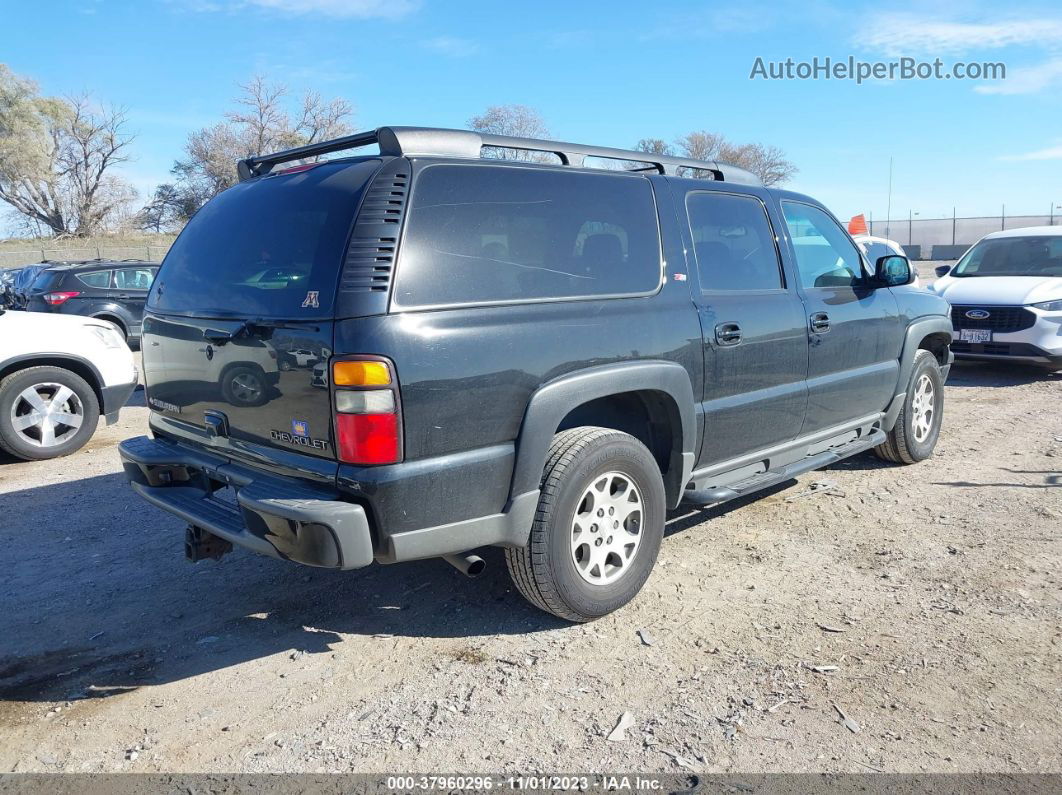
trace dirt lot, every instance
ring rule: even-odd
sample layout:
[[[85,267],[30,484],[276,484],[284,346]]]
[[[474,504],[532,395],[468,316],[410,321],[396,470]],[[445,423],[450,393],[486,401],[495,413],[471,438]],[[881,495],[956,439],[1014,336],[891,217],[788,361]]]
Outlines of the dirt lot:
[[[182,522],[135,499],[120,477],[114,443],[144,431],[147,412],[139,391],[118,425],[103,429],[81,454],[47,464],[0,462],[0,560],[8,573],[0,587],[0,771],[562,771],[613,769],[657,771],[1062,771],[1062,577],[1062,378],[1028,370],[957,366],[948,385],[945,426],[936,457],[915,467],[885,466],[867,454],[775,490],[759,500],[671,515],[658,566],[641,596],[628,609],[588,626],[568,626],[528,607],[510,586],[500,554],[490,554],[487,574],[471,582],[440,560],[343,574],[302,568],[238,551],[217,563],[188,564],[182,559]],[[634,720],[622,741],[605,739],[625,710]],[[836,486],[808,493],[816,480]]]

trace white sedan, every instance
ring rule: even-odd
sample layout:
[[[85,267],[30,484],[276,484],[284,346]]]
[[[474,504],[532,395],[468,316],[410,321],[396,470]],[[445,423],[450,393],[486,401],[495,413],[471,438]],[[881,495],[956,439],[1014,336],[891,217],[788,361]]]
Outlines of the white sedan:
[[[138,380],[133,354],[116,328],[106,321],[70,315],[41,314],[22,311],[0,310],[0,448],[15,457],[30,460],[41,460],[70,454],[81,448],[92,437],[101,414],[109,424],[117,421],[119,411],[136,387]]]

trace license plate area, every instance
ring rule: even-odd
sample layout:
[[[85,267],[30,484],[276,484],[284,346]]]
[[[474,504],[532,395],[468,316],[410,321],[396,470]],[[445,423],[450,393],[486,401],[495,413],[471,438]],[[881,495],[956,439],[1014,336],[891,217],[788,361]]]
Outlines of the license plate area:
[[[961,342],[978,343],[988,343],[992,341],[992,331],[988,329],[961,329],[959,332],[959,338]]]

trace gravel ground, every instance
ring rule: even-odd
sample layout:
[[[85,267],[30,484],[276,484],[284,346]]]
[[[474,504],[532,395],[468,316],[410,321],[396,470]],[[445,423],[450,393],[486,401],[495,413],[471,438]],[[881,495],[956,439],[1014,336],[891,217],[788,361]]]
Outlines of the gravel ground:
[[[183,523],[135,499],[119,473],[115,442],[145,432],[147,410],[138,391],[117,425],[101,430],[87,448],[72,457],[44,463],[0,462],[0,559],[9,573],[0,590],[0,771],[360,771],[534,772],[617,769],[655,771],[1062,771],[1060,529],[1062,518],[1062,375],[979,365],[955,367],[946,389],[945,425],[935,458],[913,467],[894,467],[865,454],[741,503],[672,514],[657,568],[640,597],[623,611],[587,626],[569,626],[531,608],[510,587],[501,555],[489,550],[487,574],[472,582],[439,560],[341,573],[303,568],[237,551],[219,561],[191,565],[182,560]],[[622,738],[607,739],[625,711],[632,719]]]

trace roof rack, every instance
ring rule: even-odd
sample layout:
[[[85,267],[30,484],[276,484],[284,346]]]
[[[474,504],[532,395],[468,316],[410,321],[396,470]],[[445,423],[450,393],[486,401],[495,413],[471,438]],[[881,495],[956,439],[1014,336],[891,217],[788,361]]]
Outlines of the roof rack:
[[[630,150],[593,146],[549,140],[487,134],[464,130],[415,127],[382,127],[348,136],[240,160],[237,165],[241,181],[268,174],[279,164],[316,157],[334,152],[378,144],[381,155],[481,158],[484,147],[543,152],[556,155],[564,166],[583,167],[587,157],[633,162],[645,165],[627,170],[640,172],[649,171],[676,176],[689,176],[680,173],[680,169],[694,170],[693,176],[700,176],[699,172],[709,172],[711,179],[758,186],[762,182],[750,172],[730,164]]]

